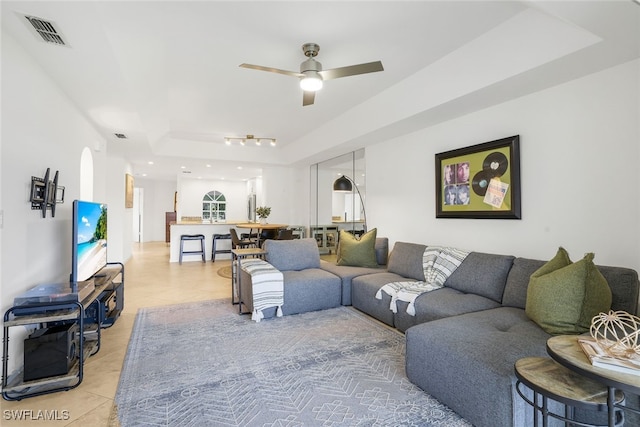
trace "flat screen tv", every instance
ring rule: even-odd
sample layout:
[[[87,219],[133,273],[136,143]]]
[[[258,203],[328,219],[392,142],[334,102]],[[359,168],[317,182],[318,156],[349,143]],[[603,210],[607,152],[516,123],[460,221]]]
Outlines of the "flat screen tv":
[[[72,286],[89,279],[102,269],[107,264],[107,204],[98,203],[78,200],[74,200],[73,205],[72,244],[72,267],[70,281]]]

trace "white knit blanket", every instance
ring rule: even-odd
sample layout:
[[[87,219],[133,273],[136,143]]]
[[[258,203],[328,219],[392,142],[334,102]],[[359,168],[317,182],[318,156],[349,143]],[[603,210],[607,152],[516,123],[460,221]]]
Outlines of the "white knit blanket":
[[[277,307],[276,317],[282,317],[282,306],[284,302],[283,274],[269,263],[261,259],[241,259],[241,268],[251,276],[253,301],[253,309],[251,319],[257,322],[264,318],[263,310],[270,307]]]
[[[390,309],[397,314],[397,300],[408,302],[407,311],[409,315],[415,316],[415,301],[418,296],[422,294],[442,287],[447,279],[465,259],[469,252],[467,251],[449,247],[432,246],[426,248],[423,254],[423,268],[425,281],[412,281],[392,282],[384,285],[376,294],[376,299],[382,299],[382,291],[391,296]]]

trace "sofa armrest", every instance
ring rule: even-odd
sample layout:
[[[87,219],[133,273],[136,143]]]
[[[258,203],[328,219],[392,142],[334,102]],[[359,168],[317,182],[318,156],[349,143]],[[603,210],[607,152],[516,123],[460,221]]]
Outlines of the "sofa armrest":
[[[258,258],[241,259],[240,261],[238,270],[239,286],[238,293],[239,293],[241,304],[244,305],[248,312],[253,313],[255,308],[261,309],[264,307],[254,307],[254,282],[252,274],[260,276],[265,275],[273,276],[275,274],[280,276],[280,289],[282,292],[282,272],[266,261]],[[283,305],[281,301],[279,305]]]

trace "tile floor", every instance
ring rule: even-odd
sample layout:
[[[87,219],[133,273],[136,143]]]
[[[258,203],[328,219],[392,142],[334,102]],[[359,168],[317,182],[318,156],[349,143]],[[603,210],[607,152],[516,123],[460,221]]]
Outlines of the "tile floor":
[[[134,321],[138,308],[231,297],[230,279],[219,276],[216,271],[221,267],[230,265],[229,255],[218,255],[216,261],[198,262],[169,263],[169,248],[167,243],[161,242],[134,244],[132,258],[125,266],[125,304],[124,311],[112,327],[102,330],[101,351],[86,360],[83,381],[76,389],[15,401],[0,400],[0,426],[45,426],[100,427],[108,425],[112,406],[118,383],[121,369]],[[39,411],[46,411],[59,420],[47,420],[37,419]],[[20,421],[13,419],[16,413],[32,418]]]

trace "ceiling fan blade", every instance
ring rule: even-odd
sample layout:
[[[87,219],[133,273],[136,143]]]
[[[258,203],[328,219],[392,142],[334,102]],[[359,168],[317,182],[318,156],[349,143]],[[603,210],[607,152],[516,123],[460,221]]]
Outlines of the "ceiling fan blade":
[[[374,62],[366,63],[320,71],[319,74],[324,78],[322,79],[327,80],[356,75],[382,71],[384,70],[383,66],[380,60]]]
[[[279,69],[270,67],[266,67],[257,65],[243,63],[239,65],[239,67],[258,70],[271,72],[297,77],[303,77],[303,74],[297,72]]]
[[[309,91],[304,91],[303,94],[303,106],[311,105],[314,104],[315,92]]]

